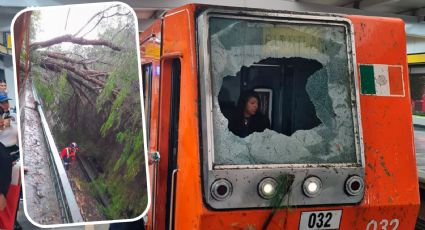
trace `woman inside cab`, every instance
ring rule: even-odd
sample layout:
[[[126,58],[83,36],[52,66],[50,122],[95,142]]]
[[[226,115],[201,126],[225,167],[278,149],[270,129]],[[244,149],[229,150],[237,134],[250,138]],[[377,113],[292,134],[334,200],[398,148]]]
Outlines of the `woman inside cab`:
[[[249,90],[241,93],[236,110],[232,115],[229,121],[229,130],[238,136],[243,138],[249,135],[254,132],[261,132],[270,127],[270,122],[268,118],[260,112],[260,99],[257,93],[253,90]]]

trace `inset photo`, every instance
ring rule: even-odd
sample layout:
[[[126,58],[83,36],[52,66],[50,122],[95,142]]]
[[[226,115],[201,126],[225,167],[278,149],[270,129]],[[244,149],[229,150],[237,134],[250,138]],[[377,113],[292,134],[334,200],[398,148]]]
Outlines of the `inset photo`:
[[[15,20],[14,27],[15,63],[18,67],[18,80],[20,139],[24,170],[23,187],[24,204],[27,217],[37,225],[53,225],[75,223],[133,219],[140,218],[146,211],[149,203],[147,178],[142,95],[139,76],[140,72],[137,23],[134,11],[127,5],[116,2],[39,8],[22,12]]]

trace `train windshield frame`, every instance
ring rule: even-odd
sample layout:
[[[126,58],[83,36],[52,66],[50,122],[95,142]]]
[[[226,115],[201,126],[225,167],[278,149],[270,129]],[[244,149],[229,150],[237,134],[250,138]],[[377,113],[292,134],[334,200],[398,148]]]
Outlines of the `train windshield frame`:
[[[208,14],[202,29],[203,44],[200,44],[204,66],[199,67],[204,69],[201,79],[201,106],[204,124],[203,131],[204,147],[208,153],[208,169],[256,168],[308,167],[325,165],[361,167],[364,161],[361,140],[360,114],[356,81],[355,60],[353,60],[354,49],[351,24],[343,19],[328,21],[320,17],[313,17],[309,20],[295,18],[289,19],[274,19],[249,16],[237,16],[217,14]],[[233,131],[231,125],[243,133],[244,125],[236,124],[241,118],[240,106],[244,93],[254,91],[259,100],[258,104],[268,104],[257,110],[264,112],[263,120],[268,120],[268,126],[261,131],[255,130],[244,137]],[[262,80],[264,75],[268,75],[268,80]]]
[[[203,197],[208,207],[215,209],[225,209],[271,207],[270,198],[261,191],[265,184],[275,186],[284,183],[288,188],[296,186],[282,198],[289,206],[304,206],[334,204],[355,204],[361,201],[364,195],[364,156],[360,115],[358,83],[356,70],[353,27],[350,20],[340,15],[299,13],[293,12],[244,11],[218,8],[212,8],[199,13],[196,18],[200,97],[200,134],[201,138]],[[316,143],[319,150],[332,143],[332,138],[324,144],[317,140],[325,139],[328,132],[324,129],[314,133],[309,131],[330,126],[343,133],[330,135],[347,137],[351,150],[348,160],[321,161],[280,161],[279,156],[271,160],[252,161],[251,150],[257,151],[257,157],[282,150],[282,153],[299,153],[297,148],[289,148],[288,139],[303,133],[305,140],[317,138]],[[317,194],[310,195],[305,184],[316,183]],[[287,46],[285,50],[296,50],[291,54],[280,54],[276,46]],[[283,39],[266,48],[258,46],[260,42],[277,40]],[[344,38],[342,42],[331,41],[321,46],[325,38],[332,39],[333,36]],[[253,121],[259,122],[248,128],[243,126]],[[354,192],[350,188],[352,183],[358,185]],[[335,121],[335,117],[345,117],[349,119]],[[331,49],[334,55],[323,55]],[[287,123],[294,117],[300,121]],[[272,144],[264,145],[270,139],[274,139]],[[278,32],[273,32],[273,27],[280,28]],[[312,25],[312,29],[306,29],[305,25]],[[337,27],[338,31],[332,31],[332,26]],[[294,37],[308,35],[304,39]],[[244,141],[256,138],[256,142]],[[282,143],[280,150],[274,148]],[[232,123],[236,116],[238,123]],[[245,142],[245,148],[238,147]],[[345,43],[346,47],[341,48],[341,43]],[[277,85],[286,90],[276,89]],[[244,48],[241,44],[251,44]],[[344,128],[344,123],[352,123]],[[320,194],[322,188],[327,193]],[[321,25],[328,29],[320,30]],[[337,69],[343,64],[345,68]],[[256,115],[259,111],[264,114]],[[346,76],[343,80],[340,75]],[[290,107],[287,103],[293,103]]]

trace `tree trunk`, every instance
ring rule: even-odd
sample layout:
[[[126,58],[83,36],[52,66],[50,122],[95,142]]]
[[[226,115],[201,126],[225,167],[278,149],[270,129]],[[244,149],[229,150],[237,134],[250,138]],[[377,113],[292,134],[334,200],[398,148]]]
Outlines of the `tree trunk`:
[[[93,40],[85,39],[80,37],[76,37],[70,34],[65,35],[61,36],[45,41],[37,42],[35,42],[30,45],[31,49],[35,49],[39,48],[48,47],[57,44],[65,42],[70,42],[75,44],[84,45],[101,45],[106,46],[116,51],[121,51],[122,48],[113,44],[112,42],[105,40],[101,39]]]

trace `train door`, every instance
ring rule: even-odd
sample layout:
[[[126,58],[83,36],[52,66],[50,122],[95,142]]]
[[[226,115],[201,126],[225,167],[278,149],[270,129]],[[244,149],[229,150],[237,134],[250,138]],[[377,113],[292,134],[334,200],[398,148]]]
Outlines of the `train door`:
[[[186,11],[180,11],[178,9],[176,13],[169,12],[160,20],[154,23],[152,26],[142,33],[141,41],[146,41],[146,44],[141,44],[141,57],[143,62],[148,57],[155,56],[152,70],[154,77],[151,84],[152,86],[151,92],[152,96],[149,125],[150,125],[150,132],[149,149],[151,157],[156,158],[150,163],[151,177],[153,182],[152,191],[152,204],[148,218],[148,229],[173,229],[176,218],[173,217],[178,213],[174,211],[178,184],[177,179],[177,174],[181,175],[178,163],[178,158],[182,158],[178,152],[186,151],[180,149],[180,145],[181,139],[189,139],[187,135],[181,131],[181,124],[183,124],[183,129],[187,130],[185,127],[188,116],[188,109],[181,113],[182,104],[188,100],[185,94],[190,91],[188,82],[181,84],[181,78],[188,78],[195,76],[194,73],[188,74],[187,69],[196,70],[192,68],[188,68],[188,64],[192,64],[196,63],[193,54],[187,52],[187,50],[190,39],[181,37],[188,35],[187,24],[185,23],[187,18]],[[150,46],[154,41],[158,41],[155,47]],[[185,88],[180,91],[180,84]],[[189,114],[195,117],[195,112]],[[192,88],[193,92],[196,92],[196,88]],[[159,55],[151,55],[152,52]],[[197,83],[191,81],[192,85]],[[192,103],[195,100],[189,99]],[[177,24],[182,26],[177,28]]]
[[[177,168],[177,155],[179,108],[180,78],[180,62],[178,58],[164,58],[161,62],[161,75],[159,95],[160,108],[159,113],[159,131],[158,152],[161,156],[154,171],[152,175],[154,181],[154,202],[152,204],[152,229],[169,229],[172,222],[174,204],[175,184]]]

